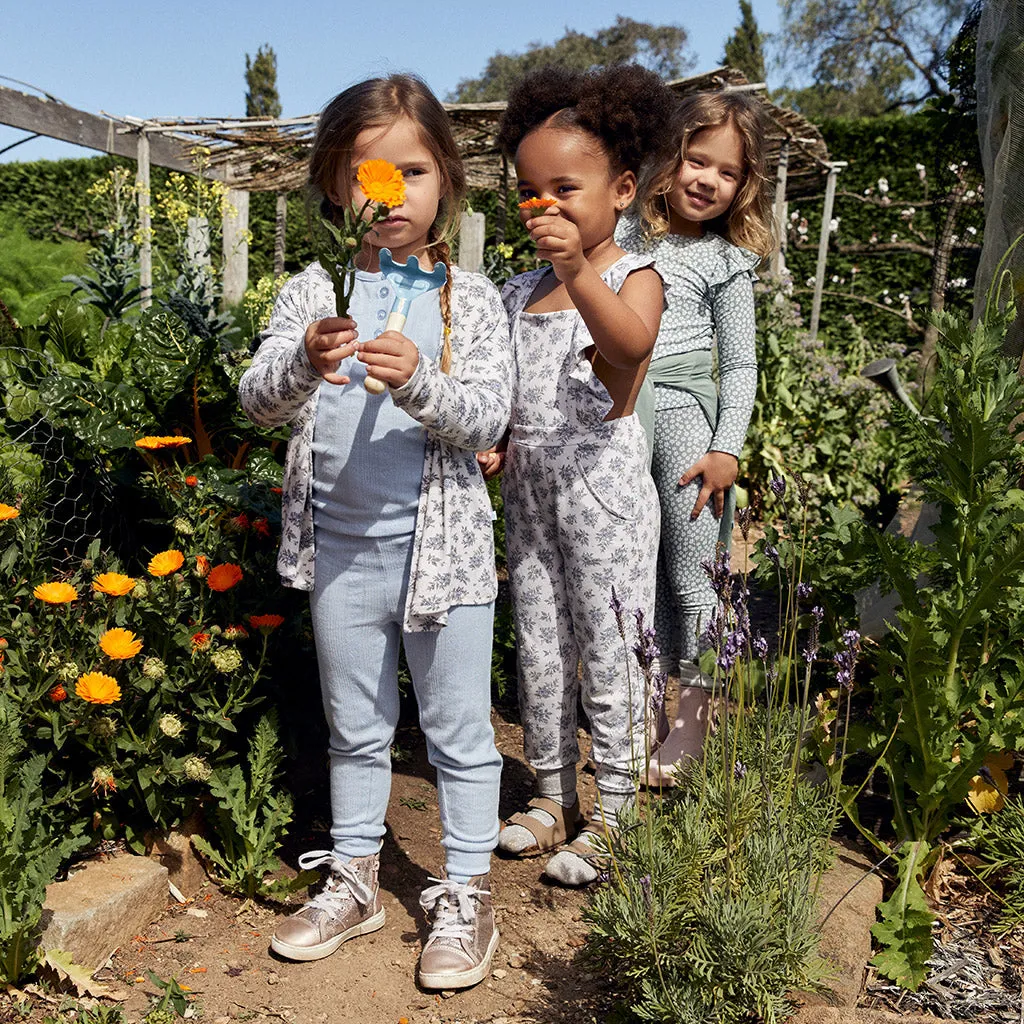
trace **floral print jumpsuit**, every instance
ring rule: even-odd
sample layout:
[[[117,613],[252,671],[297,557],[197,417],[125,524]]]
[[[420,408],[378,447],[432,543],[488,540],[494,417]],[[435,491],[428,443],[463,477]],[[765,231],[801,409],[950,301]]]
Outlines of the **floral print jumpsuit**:
[[[580,696],[591,727],[594,762],[626,780],[643,751],[643,686],[631,651],[635,609],[652,614],[659,526],[659,504],[649,469],[645,433],[636,415],[605,421],[614,402],[591,366],[592,338],[576,309],[530,314],[523,310],[548,267],[516,277],[506,285],[502,297],[509,315],[513,349],[513,409],[503,486],[507,551],[519,655],[519,695],[526,756],[535,769],[555,769],[578,763],[577,701]],[[652,264],[652,258],[627,253],[601,276],[617,293],[630,272]],[[613,590],[624,611],[625,642],[611,605]]]

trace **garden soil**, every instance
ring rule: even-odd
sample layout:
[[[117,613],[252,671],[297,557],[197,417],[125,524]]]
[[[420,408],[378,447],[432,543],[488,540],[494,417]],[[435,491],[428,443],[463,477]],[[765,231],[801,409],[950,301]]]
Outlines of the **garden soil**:
[[[290,963],[269,951],[269,939],[283,910],[252,904],[224,895],[208,881],[184,904],[170,903],[166,912],[135,940],[117,951],[100,977],[129,990],[123,1009],[128,1020],[140,1020],[156,990],[146,977],[148,973],[189,986],[206,1022],[255,1021],[293,1021],[305,1024],[425,1024],[465,1022],[581,1024],[604,1020],[610,1007],[610,988],[579,958],[587,928],[581,917],[587,893],[548,885],[542,877],[543,858],[520,860],[493,859],[491,883],[501,941],[494,958],[492,976],[468,991],[435,993],[421,990],[414,981],[417,959],[429,927],[417,900],[442,863],[435,780],[420,733],[412,726],[399,730],[380,879],[387,920],[382,930],[346,943],[328,959],[309,963]],[[493,716],[498,745],[505,761],[500,812],[503,818],[521,808],[531,795],[531,774],[522,758],[522,729],[497,711]],[[293,865],[298,851],[329,846],[323,813],[304,834],[290,836],[285,858]],[[591,806],[594,792],[593,776],[584,769],[581,774],[581,804]],[[326,804],[326,762],[322,782],[311,787]],[[585,758],[590,738],[580,731]]]

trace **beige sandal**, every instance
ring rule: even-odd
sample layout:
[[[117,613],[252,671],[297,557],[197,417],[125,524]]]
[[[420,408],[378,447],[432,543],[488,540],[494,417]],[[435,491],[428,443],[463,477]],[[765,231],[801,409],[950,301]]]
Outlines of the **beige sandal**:
[[[561,849],[572,853],[601,870],[607,865],[610,844],[614,841],[616,830],[604,828],[591,822],[584,827],[575,840],[564,845]],[[598,837],[600,841],[600,847],[596,848],[582,838],[585,833]]]
[[[579,808],[578,796],[571,806],[567,808],[546,797],[536,796],[528,802],[527,808],[536,808],[550,814],[554,819],[553,825],[546,825],[526,812],[518,812],[508,819],[504,826],[518,825],[526,829],[535,838],[536,843],[515,854],[515,856],[527,858],[547,853],[574,839],[582,828],[584,820]]]

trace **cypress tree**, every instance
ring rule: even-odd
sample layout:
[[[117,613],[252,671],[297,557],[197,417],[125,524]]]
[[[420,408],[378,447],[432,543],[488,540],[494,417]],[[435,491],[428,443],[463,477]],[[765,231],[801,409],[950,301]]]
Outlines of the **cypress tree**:
[[[254,60],[246,53],[246,69],[245,76],[248,89],[246,96],[246,117],[277,118],[281,116],[281,105],[276,85],[276,55],[271,46],[268,44],[259,48]]]
[[[739,0],[741,19],[733,34],[725,43],[724,63],[743,72],[749,82],[765,82],[765,66],[763,48],[763,34],[759,31],[750,0]]]

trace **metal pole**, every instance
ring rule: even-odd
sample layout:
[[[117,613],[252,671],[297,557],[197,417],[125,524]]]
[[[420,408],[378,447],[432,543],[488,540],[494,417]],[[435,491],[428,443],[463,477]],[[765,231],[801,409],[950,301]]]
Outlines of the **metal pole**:
[[[812,340],[816,338],[819,325],[821,304],[827,261],[828,242],[835,196],[837,175],[844,163],[830,163],[829,167],[822,216],[812,309],[809,333]]]
[[[140,242],[140,269],[139,280],[141,292],[141,308],[146,309],[152,304],[152,235],[150,209],[150,145],[147,133],[141,129],[137,144],[137,172]]]
[[[790,138],[788,137],[781,142],[778,162],[773,214],[773,223],[777,245],[772,254],[770,265],[772,274],[778,275],[782,271],[785,234],[785,217],[786,195]]]

